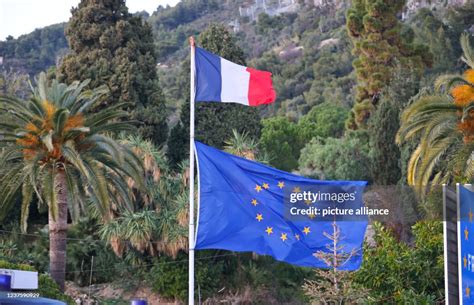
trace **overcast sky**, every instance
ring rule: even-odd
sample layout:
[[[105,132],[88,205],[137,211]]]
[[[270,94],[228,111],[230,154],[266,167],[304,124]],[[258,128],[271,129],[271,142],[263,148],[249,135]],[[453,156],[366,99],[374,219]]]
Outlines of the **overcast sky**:
[[[16,38],[20,35],[28,33],[38,28],[53,24],[67,21],[70,17],[70,9],[78,4],[80,0],[0,0],[0,40],[4,40],[9,34]],[[159,5],[165,6],[168,4],[172,6],[181,0],[126,0],[126,3],[131,13],[144,10],[151,14]]]

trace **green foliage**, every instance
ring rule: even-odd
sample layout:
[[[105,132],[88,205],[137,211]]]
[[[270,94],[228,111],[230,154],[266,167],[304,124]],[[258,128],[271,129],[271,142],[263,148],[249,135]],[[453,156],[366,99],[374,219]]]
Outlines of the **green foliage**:
[[[108,91],[102,87],[92,90],[84,90],[88,82],[75,82],[69,86],[56,80],[48,83],[45,73],[41,73],[32,97],[27,102],[11,97],[0,96],[0,109],[9,115],[8,123],[0,123],[0,149],[0,218],[4,219],[7,214],[17,203],[17,199],[21,193],[21,228],[24,233],[27,229],[30,206],[36,197],[38,206],[47,206],[49,219],[50,249],[50,272],[60,286],[64,288],[66,236],[68,213],[76,222],[83,213],[88,202],[93,202],[104,219],[109,218],[111,206],[129,206],[132,201],[131,192],[127,185],[128,179],[138,185],[140,190],[145,190],[142,176],[144,172],[142,162],[131,149],[114,141],[110,136],[118,132],[135,130],[127,121],[117,122],[128,114],[120,110],[121,104],[99,110],[90,111]]]
[[[171,166],[176,167],[180,162],[188,157],[189,153],[186,149],[189,145],[189,137],[188,128],[184,127],[182,123],[178,122],[171,130],[167,144],[169,149],[165,152]]]
[[[343,135],[344,129],[344,123],[348,115],[348,111],[346,108],[327,102],[325,102],[312,108],[308,113],[299,120],[298,125],[298,130],[302,135],[305,142],[309,142],[313,138],[318,137],[325,138],[332,137],[337,138]]]
[[[66,278],[81,286],[89,285],[90,277],[90,271],[91,267],[95,270],[101,270],[92,274],[92,283],[97,284],[102,283],[113,282],[119,275],[118,269],[114,268],[121,262],[110,249],[106,246],[105,242],[99,240],[98,232],[99,226],[95,219],[88,218],[80,221],[69,228],[68,233],[68,238],[72,239],[67,246],[67,270],[69,271]],[[91,266],[93,258],[93,265]]]
[[[75,301],[70,297],[62,293],[57,283],[49,276],[44,274],[40,274],[38,280],[38,288],[37,292],[41,295],[39,296],[43,297],[62,301],[70,305],[76,305]]]
[[[0,72],[0,95],[15,96],[23,99],[28,97],[30,93],[30,89],[28,83],[29,79],[28,75],[10,70],[8,71],[4,70]]]
[[[379,223],[373,225],[375,233],[374,239],[376,243],[375,247],[366,246],[364,250],[364,258],[360,270],[354,274],[354,279],[359,285],[368,289],[370,294],[366,302],[370,304],[391,303],[401,304],[412,303],[421,304],[438,302],[443,299],[444,281],[442,221],[421,221],[413,226],[414,244],[410,246],[395,239],[392,234]]]
[[[434,73],[438,73],[444,71],[451,71],[457,64],[457,60],[461,54],[458,44],[459,34],[454,31],[452,24],[449,25],[443,22],[443,18],[428,8],[422,8],[409,21],[413,29],[415,36],[415,41],[422,43],[427,44],[433,56],[433,64],[429,72]]]
[[[156,39],[158,41],[157,48],[159,59],[161,61],[178,51],[186,44],[186,38],[196,33],[196,29],[192,26],[187,25],[203,16],[214,13],[223,6],[216,0],[196,0],[194,1],[182,1],[178,3],[173,7],[164,7],[160,5],[148,20],[148,21],[153,28]]]
[[[183,162],[173,171],[169,166],[163,152],[150,142],[137,136],[130,135],[122,138],[121,142],[132,148],[144,162],[146,176],[145,183],[150,192],[144,193],[137,189],[134,205],[117,210],[114,219],[102,225],[99,230],[101,238],[109,243],[117,256],[127,259],[127,255],[133,261],[139,263],[148,256],[154,256],[166,254],[173,257],[177,256],[179,251],[187,248],[187,230],[186,225],[188,221],[188,175],[187,164]],[[135,184],[129,187],[136,188]]]
[[[352,115],[347,123],[349,129],[367,128],[367,122],[376,107],[381,92],[390,81],[392,68],[396,65],[398,61],[419,71],[431,63],[431,56],[426,46],[413,44],[413,38],[409,31],[402,32],[402,26],[397,16],[405,4],[405,0],[399,0],[387,2],[382,0],[356,0],[352,5],[347,14],[347,29],[354,44],[354,53],[357,57],[353,64],[357,74],[358,82],[357,93]]]
[[[298,165],[298,160],[302,146],[302,140],[297,124],[290,122],[286,117],[274,117],[262,121],[263,126],[262,133],[260,140],[260,145],[265,152],[269,154],[270,162],[271,165],[282,170],[289,171],[295,169]]]
[[[256,140],[249,137],[247,133],[240,134],[233,130],[233,137],[225,142],[224,151],[250,160],[254,160],[263,163],[269,163],[269,157],[265,152],[261,150],[260,146]]]
[[[224,25],[216,23],[212,23],[207,27],[205,31],[201,32],[198,38],[198,44],[207,50],[231,61],[241,65],[245,65],[245,59],[243,51],[236,43],[234,36],[228,31]]]
[[[380,100],[377,108],[369,122],[370,147],[371,169],[371,173],[374,183],[381,185],[396,185],[399,181],[402,175],[400,160],[401,156],[400,147],[396,145],[395,141],[397,132],[400,126],[400,111],[409,104],[411,97],[415,95],[419,88],[416,72],[411,69],[401,67],[399,64],[393,71],[391,82],[381,94]]]
[[[167,136],[166,109],[163,95],[159,86],[156,70],[156,57],[151,27],[139,17],[130,14],[123,0],[91,1],[82,0],[72,11],[72,16],[65,31],[72,52],[65,56],[58,70],[58,79],[70,83],[77,80],[92,80],[87,88],[94,88],[105,84],[109,90],[108,95],[102,99],[100,107],[104,108],[127,102],[127,110],[131,113],[130,117],[143,123],[140,127],[141,134],[159,144],[165,143]]]
[[[188,276],[188,267],[187,260],[188,256],[184,253],[180,253],[176,261],[168,257],[164,256],[154,259],[154,265],[150,270],[147,277],[147,281],[151,284],[153,289],[165,297],[183,300],[187,300]],[[200,288],[202,298],[205,299],[214,294],[222,284],[219,280],[223,274],[223,260],[215,262],[205,260],[201,261],[198,257],[206,256],[206,251],[200,251],[196,253],[195,276],[196,285]]]
[[[0,268],[3,269],[11,269],[27,271],[35,271],[35,268],[29,265],[25,264],[20,264],[12,263],[8,261],[4,260],[0,260]]]
[[[372,162],[370,167],[372,176],[376,184],[383,185],[393,185],[397,183],[401,177],[401,173],[399,165],[400,153],[399,148],[395,143],[395,137],[399,127],[399,108],[388,98],[383,97],[379,104],[378,108],[372,116],[370,124],[373,127],[370,129],[371,137],[370,147],[371,151],[370,157]]]
[[[453,48],[457,55],[462,53],[461,47],[459,43],[459,39],[462,33],[466,32],[474,23],[474,2],[468,1],[462,6],[455,6],[449,7],[445,15],[445,19],[453,33],[449,35],[452,37],[453,44]]]
[[[258,15],[257,22],[256,27],[257,25],[257,31],[259,34],[266,35],[272,31],[280,31],[284,28],[293,23],[296,18],[296,14],[290,14],[271,17],[267,13],[263,13]]]
[[[110,201],[120,205],[131,201],[130,196],[121,190],[126,190],[124,176],[132,177],[139,184],[142,180],[142,165],[130,149],[117,143],[109,137],[102,134],[134,129],[126,122],[111,122],[115,119],[123,118],[126,114],[114,107],[92,112],[91,109],[107,91],[103,87],[93,90],[84,90],[88,82],[79,83],[75,82],[69,86],[54,80],[50,86],[42,72],[32,98],[26,102],[10,97],[0,97],[0,108],[6,112],[14,111],[17,115],[9,117],[9,123],[0,125],[0,132],[4,135],[0,140],[0,146],[3,150],[0,155],[1,172],[0,187],[2,194],[0,206],[4,216],[16,201],[16,194],[23,193],[22,212],[22,229],[26,231],[26,220],[29,213],[29,205],[35,195],[40,199],[39,203],[46,203],[53,217],[57,217],[59,184],[63,187],[70,205],[69,209],[73,218],[77,220],[84,208],[88,198],[96,204],[103,215],[107,214]],[[109,196],[112,191],[117,191],[118,196]],[[63,181],[58,179],[59,174],[64,175]],[[114,176],[113,171],[121,176]]]
[[[306,278],[312,275],[312,269],[298,267],[278,262],[267,256],[256,256],[249,253],[242,253],[233,255],[229,252],[207,250],[196,252],[196,279],[196,295],[199,288],[203,302],[206,298],[208,303],[213,303],[224,300],[240,300],[251,299],[252,303],[259,304],[294,303],[298,304],[307,302],[300,288]],[[187,300],[188,266],[186,253],[181,252],[175,260],[165,256],[152,259],[154,265],[147,273],[145,279],[157,293],[165,297]]]
[[[174,28],[181,24],[190,22],[196,19],[205,14],[214,11],[218,6],[218,2],[215,0],[200,0],[196,1],[186,1],[178,3],[177,6],[164,8],[161,4],[153,14],[153,20],[156,20],[154,26],[158,27],[162,26],[169,29]]]
[[[327,139],[313,138],[301,151],[301,155],[299,159],[299,169],[302,174],[319,179],[326,180],[371,180],[369,169],[370,168],[369,147],[367,143],[367,136],[359,133],[350,133],[342,138],[325,138]]]
[[[474,73],[474,53],[469,41],[469,36],[466,34],[461,36],[461,43],[464,53],[462,60],[471,68],[462,75],[442,75],[437,78],[434,85],[438,91],[434,94],[420,94],[414,102],[404,110],[401,119],[401,126],[396,138],[399,144],[412,140],[418,141],[418,146],[413,152],[408,164],[407,177],[408,183],[414,186],[421,195],[425,194],[429,186],[444,183],[448,183],[454,180],[468,182],[474,178],[474,161],[471,156],[474,146],[474,90],[472,80]]]
[[[30,33],[25,35],[21,35],[17,40],[10,36],[4,41],[0,41],[0,54],[3,58],[3,67],[7,70],[20,71],[25,72],[33,76],[44,70],[56,64],[57,57],[62,56],[68,47],[66,38],[64,34],[65,23],[60,23],[37,29]]]

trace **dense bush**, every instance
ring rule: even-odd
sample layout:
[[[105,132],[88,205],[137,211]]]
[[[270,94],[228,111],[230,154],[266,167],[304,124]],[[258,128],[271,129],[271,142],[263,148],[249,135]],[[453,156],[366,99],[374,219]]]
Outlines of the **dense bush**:
[[[302,146],[301,136],[297,125],[291,122],[286,117],[277,117],[263,120],[263,127],[260,142],[261,146],[265,152],[269,154],[270,158],[270,164],[275,167],[287,171],[291,171],[297,167],[300,150]]]
[[[369,156],[369,148],[367,142],[357,134],[349,134],[342,138],[326,138],[328,139],[315,138],[308,143],[301,151],[301,155],[299,161],[299,168],[302,174],[319,179],[338,180],[371,180],[369,168],[370,161]]]
[[[59,300],[65,302],[69,305],[74,305],[76,304],[72,298],[62,293],[59,287],[55,281],[48,275],[43,274],[39,274],[39,284],[38,282],[39,287],[38,292],[42,298],[43,297]]]
[[[409,304],[427,304],[443,301],[444,293],[443,244],[442,221],[421,221],[413,226],[414,240],[412,246],[399,241],[385,228],[380,223],[375,223],[373,227],[375,231],[375,247],[366,246],[364,250],[364,259],[360,270],[354,274],[354,281],[369,290],[369,298],[366,303],[380,304],[384,303]]]
[[[230,296],[236,296],[240,294],[245,294],[246,289],[250,289],[250,296],[252,303],[261,304],[288,302],[299,304],[307,301],[300,288],[306,278],[313,276],[312,270],[308,268],[303,268],[275,261],[273,258],[265,256],[256,256],[249,253],[241,253],[233,255],[227,252],[210,250],[196,252],[195,274],[196,298],[199,292],[202,300],[208,299],[211,303],[223,300]],[[162,256],[153,260],[153,266],[145,275],[146,281],[156,292],[165,297],[186,300],[188,285],[188,268],[187,253],[181,252],[177,258],[173,259],[166,256]]]
[[[342,136],[344,131],[345,126],[344,123],[347,117],[349,110],[345,108],[329,102],[325,102],[312,108],[309,113],[308,113],[299,120],[298,125],[298,131],[302,136],[305,142],[309,142],[313,138],[318,137],[325,138],[332,137],[336,138]]]
[[[68,237],[72,239],[67,243],[67,270],[70,271],[66,276],[67,280],[71,280],[82,286],[89,285],[90,277],[90,271],[93,257],[93,269],[102,270],[99,272],[93,272],[92,277],[92,283],[97,284],[99,283],[110,282],[117,278],[118,274],[118,268],[114,268],[120,261],[104,241],[99,241],[98,230],[98,226],[95,220],[91,219],[85,219],[70,227],[68,231]]]
[[[4,260],[0,260],[0,268],[3,269],[13,269],[27,271],[35,271],[35,268],[29,265],[25,264],[17,264],[9,262]]]
[[[188,264],[187,260],[188,256],[184,253],[180,253],[176,260],[166,256],[159,257],[153,260],[154,265],[147,274],[147,280],[153,289],[165,297],[186,300],[188,291]],[[222,283],[219,280],[223,274],[223,261],[214,262],[210,260],[199,261],[202,252],[197,252],[196,259],[195,270],[196,292],[199,289],[204,299],[214,294]]]

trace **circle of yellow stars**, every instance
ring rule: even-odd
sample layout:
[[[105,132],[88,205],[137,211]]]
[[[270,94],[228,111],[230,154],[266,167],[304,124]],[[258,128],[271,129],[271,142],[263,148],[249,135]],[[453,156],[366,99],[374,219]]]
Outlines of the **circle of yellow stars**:
[[[270,190],[270,185],[264,181],[262,184],[256,184],[254,189],[258,194],[264,190]],[[269,236],[274,234],[273,227],[267,226],[264,232]],[[257,213],[255,219],[260,223],[264,218],[263,213]],[[303,235],[307,235],[311,233],[311,228],[305,226],[302,231]],[[282,231],[279,238],[284,242],[288,239],[288,233],[283,233]],[[283,189],[285,187],[285,183],[283,181],[279,181],[276,186],[280,189]],[[253,198],[250,202],[255,208],[259,203],[257,199]],[[301,192],[301,187],[296,187],[291,190],[295,193]],[[301,234],[294,234],[294,238],[299,241],[301,238]],[[308,205],[311,205],[313,203],[310,201],[304,202]],[[316,216],[313,215],[308,216],[312,219]]]

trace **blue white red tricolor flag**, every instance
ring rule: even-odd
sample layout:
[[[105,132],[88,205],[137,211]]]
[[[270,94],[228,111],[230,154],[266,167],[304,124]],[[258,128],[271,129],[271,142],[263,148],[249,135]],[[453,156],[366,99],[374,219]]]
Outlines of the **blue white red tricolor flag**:
[[[195,54],[196,91],[195,102],[212,102],[237,103],[249,106],[256,106],[265,104],[269,104],[275,101],[276,95],[272,84],[271,73],[266,71],[262,71],[239,65],[209,52],[201,48],[195,47]]]

